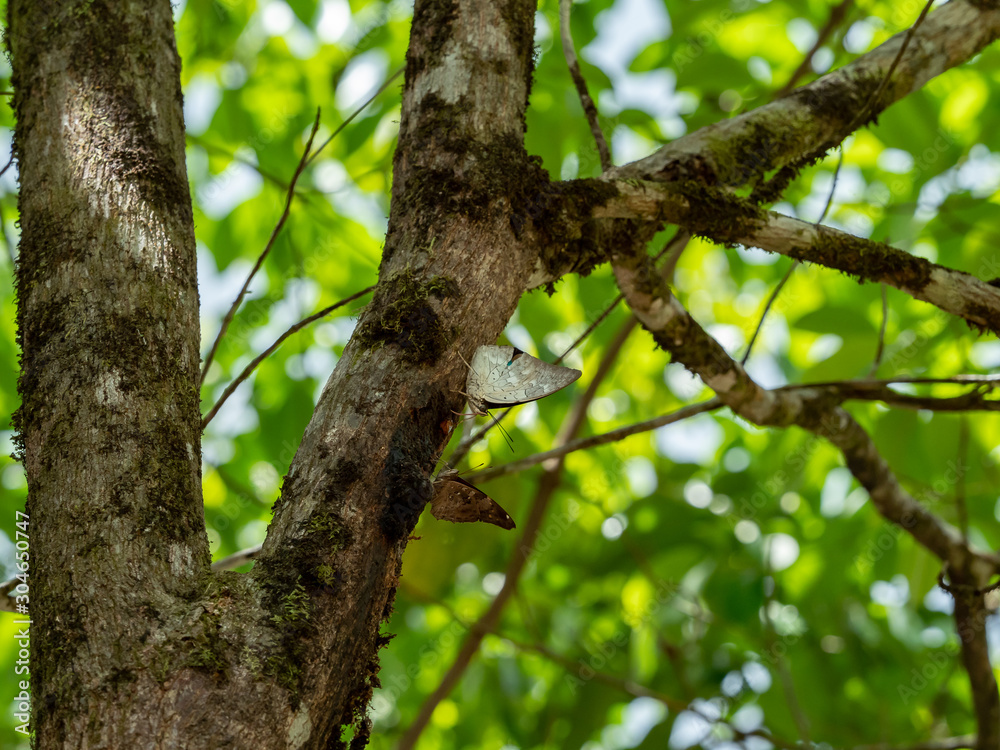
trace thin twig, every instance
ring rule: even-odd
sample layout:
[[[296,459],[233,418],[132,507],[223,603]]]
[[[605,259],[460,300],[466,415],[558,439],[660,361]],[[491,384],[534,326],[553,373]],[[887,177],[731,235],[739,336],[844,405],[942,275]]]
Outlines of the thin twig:
[[[2,201],[0,201],[0,233],[2,233],[3,237],[11,263],[11,268],[15,270],[17,260],[14,243],[7,230],[5,220],[3,213]],[[0,178],[10,169],[16,157],[12,148],[10,157],[7,163],[0,171]]]
[[[4,167],[0,171],[0,177],[2,177],[10,168],[13,164],[15,159],[15,155],[13,149],[12,149],[10,157],[8,161]]]
[[[388,77],[380,87],[335,129],[331,135],[326,139],[306,161],[306,166],[310,165],[315,158],[322,152],[329,143],[373,101],[388,88],[390,84],[403,74],[405,67],[400,67]]]
[[[539,482],[528,520],[504,571],[504,584],[486,612],[473,624],[457,655],[436,689],[427,697],[397,746],[397,750],[412,750],[436,708],[452,691],[478,651],[485,634],[494,631],[504,608],[513,595],[526,565],[531,556],[549,504],[560,484],[564,461],[560,458],[545,467]],[[596,394],[601,381],[595,376],[585,392],[566,416],[560,434],[568,442],[582,426],[587,408]],[[601,365],[605,373],[609,368],[604,363],[614,361],[624,343],[624,337],[618,337],[605,352]]]
[[[263,250],[240,291],[223,320],[216,338],[204,361],[200,383],[204,383],[208,370],[222,340],[253,279],[271,250],[290,213],[296,184],[306,165],[307,159],[320,123],[320,111],[318,108],[316,117],[302,157],[299,162],[288,187],[284,209]]]
[[[768,299],[745,351],[740,361],[740,366],[745,366],[750,356],[755,343],[763,328],[764,323],[769,312],[781,291],[801,262],[796,259],[786,271],[782,278],[772,292]]]
[[[897,54],[879,86],[862,109],[858,113],[848,128],[848,132],[852,132],[859,123],[866,122],[871,111],[875,108],[888,85],[906,50],[914,34],[924,20],[935,0],[928,0],[914,24],[908,29]]]
[[[1000,401],[984,401],[976,391],[953,398],[926,398],[887,391],[887,385],[899,382],[922,382],[960,384],[967,381],[951,379],[928,379],[904,378],[875,381],[830,381],[822,383],[790,384],[774,389],[784,391],[804,390],[821,388],[837,391],[842,400],[879,400],[889,404],[913,409],[937,411],[965,411],[979,408],[991,411],[1000,411]],[[483,482],[519,472],[552,459],[574,452],[618,441],[720,408],[723,404],[716,397],[700,404],[688,406],[671,413],[596,435],[572,441],[562,446],[505,464],[467,475],[468,481]],[[1000,377],[976,382],[990,385],[1000,385]]]
[[[779,98],[788,94],[797,84],[807,71],[816,53],[825,43],[835,29],[843,20],[854,0],[842,0],[842,2],[831,10],[828,20],[819,32],[816,40],[811,49],[807,52],[799,66],[781,89],[775,94],[775,98]]]
[[[313,322],[326,316],[336,309],[369,293],[376,287],[373,285],[352,295],[305,318],[293,325],[278,337],[275,342],[248,364],[240,374],[226,388],[220,397],[203,419],[202,428],[204,429],[239,385],[249,377],[259,364],[271,354],[290,336]]]
[[[255,559],[262,549],[262,545],[255,545],[255,546],[244,549],[217,561],[212,564],[211,568],[213,572],[218,572],[230,570],[237,568]]]
[[[976,735],[966,735],[964,736],[921,742],[911,745],[900,745],[885,743],[855,746],[852,750],[973,750],[976,746]]]
[[[885,336],[887,328],[888,313],[887,296],[887,286],[881,283],[882,318],[879,331],[877,347],[871,370],[869,372],[869,377],[874,378],[881,364],[882,358],[884,354],[884,348]]]
[[[601,165],[602,173],[611,168],[612,164],[609,148],[599,122],[599,115],[595,105],[588,91],[587,85],[580,68],[573,41],[570,24],[570,15],[572,0],[560,0],[560,34],[564,56],[579,96],[586,117],[596,143]]]
[[[968,515],[966,499],[966,473],[965,469],[968,451],[969,437],[969,428],[967,418],[963,415],[959,420],[959,431],[957,443],[957,453],[956,460],[957,472],[955,498],[959,526],[965,545],[969,544],[969,532]]]
[[[802,262],[796,259],[789,268],[770,296],[745,352],[740,362],[741,366],[746,365],[754,345],[762,329],[768,313],[783,288],[793,273]],[[844,157],[843,148],[840,148],[839,157],[835,169],[831,186],[824,208],[815,223],[818,227],[826,216],[832,204]]]
[[[865,120],[868,114],[877,103],[903,56],[913,35],[926,16],[934,0],[929,0],[916,21],[909,29],[894,60],[878,88],[869,99],[866,104],[857,114],[849,127],[847,131],[853,131],[857,124]],[[796,260],[790,268],[768,301],[763,314],[753,335],[742,360],[740,364],[745,364],[749,357],[753,345],[762,327],[766,316],[778,293],[784,285],[788,278],[801,261]],[[822,214],[815,224],[820,225],[831,205],[844,155],[842,145],[829,196]]]
[[[814,387],[836,387],[846,385],[856,388],[877,388],[893,384],[947,384],[964,385],[971,384],[1000,385],[1000,375],[987,376],[983,375],[956,375],[948,377],[895,377],[883,379],[870,379],[826,381],[781,386],[773,390],[796,389]]]
[[[281,177],[261,168],[259,164],[248,158],[242,156],[228,148],[206,141],[203,137],[186,134],[186,140],[190,143],[199,146],[207,151],[216,153],[229,158],[232,161],[251,168],[264,178],[283,190],[288,190],[288,184]],[[306,197],[299,193],[299,197],[305,199]]]
[[[570,453],[622,440],[633,435],[649,431],[718,409],[723,405],[718,399],[714,398],[701,403],[684,407],[671,413],[638,423],[615,429],[608,432],[571,441],[563,445],[541,453],[535,454],[513,462],[468,475],[468,481],[482,482],[515,473],[550,460],[562,457]]]

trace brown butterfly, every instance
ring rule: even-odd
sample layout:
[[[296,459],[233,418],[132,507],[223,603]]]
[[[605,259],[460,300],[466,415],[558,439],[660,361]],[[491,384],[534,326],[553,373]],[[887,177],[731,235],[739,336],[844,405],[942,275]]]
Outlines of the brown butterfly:
[[[460,478],[455,470],[447,469],[439,474],[433,486],[434,491],[431,503],[432,514],[437,519],[460,523],[483,522],[492,524],[508,530],[515,528],[515,522],[503,508],[483,492],[470,483]]]

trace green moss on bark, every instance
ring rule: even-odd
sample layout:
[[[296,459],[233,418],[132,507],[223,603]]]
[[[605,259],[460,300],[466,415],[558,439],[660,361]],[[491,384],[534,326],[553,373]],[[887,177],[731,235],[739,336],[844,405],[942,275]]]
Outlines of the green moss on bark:
[[[361,350],[390,345],[398,347],[403,360],[411,364],[434,364],[454,339],[455,331],[443,324],[432,300],[441,300],[458,295],[458,287],[451,278],[436,275],[424,280],[415,273],[407,269],[381,285],[355,336]]]

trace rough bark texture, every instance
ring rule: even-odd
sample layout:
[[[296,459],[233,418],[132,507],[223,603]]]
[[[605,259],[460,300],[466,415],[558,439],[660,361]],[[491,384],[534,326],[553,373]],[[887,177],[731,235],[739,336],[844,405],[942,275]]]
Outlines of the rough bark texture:
[[[23,404],[16,419],[23,442],[33,554],[32,578],[34,727],[39,747],[126,746],[124,738],[145,735],[166,715],[183,712],[197,685],[168,690],[163,679],[196,670],[211,626],[195,613],[208,583],[209,555],[201,503],[198,374],[198,304],[193,227],[185,167],[178,56],[174,46],[170,3],[59,3],[16,0],[9,4],[9,36],[13,58],[22,233],[17,277]],[[200,670],[195,683],[212,680]]]
[[[289,658],[303,667],[296,679],[302,699],[294,720],[309,733],[308,747],[320,747],[345,724],[360,718],[375,682],[378,625],[390,614],[403,548],[431,492],[430,474],[455,424],[466,368],[459,353],[468,361],[477,345],[494,342],[513,312],[536,258],[514,229],[527,220],[511,211],[540,176],[523,151],[523,119],[531,71],[534,3],[526,0],[484,4],[470,1],[416,3],[404,87],[400,137],[395,159],[391,213],[378,288],[324,391],[288,475],[254,578],[278,597],[297,586],[303,591],[309,613],[294,625],[311,638],[291,644]]]

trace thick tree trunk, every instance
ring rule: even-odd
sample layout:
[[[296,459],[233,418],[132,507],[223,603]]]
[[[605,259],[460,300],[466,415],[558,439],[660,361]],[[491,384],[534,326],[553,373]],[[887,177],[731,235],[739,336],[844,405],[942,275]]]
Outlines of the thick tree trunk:
[[[34,725],[40,748],[100,746],[143,733],[192,697],[165,688],[163,678],[196,659],[201,625],[188,622],[192,601],[205,594],[209,562],[200,491],[198,306],[192,214],[185,169],[178,54],[174,46],[170,3],[12,1],[9,5],[9,42],[13,60],[22,235],[17,277],[23,372],[19,385],[23,403],[16,419],[24,447],[33,560],[31,583]],[[186,630],[193,638],[185,648],[177,635]]]

